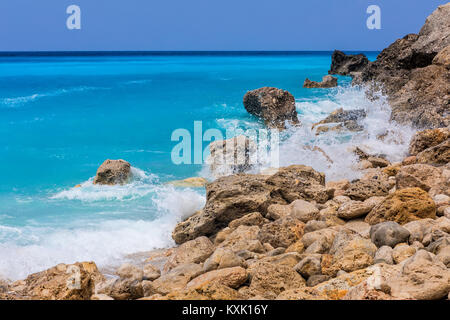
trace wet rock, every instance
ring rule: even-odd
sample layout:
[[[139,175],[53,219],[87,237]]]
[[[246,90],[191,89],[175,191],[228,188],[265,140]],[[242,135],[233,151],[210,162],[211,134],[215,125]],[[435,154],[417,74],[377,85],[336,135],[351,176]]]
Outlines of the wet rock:
[[[375,254],[374,260],[374,264],[381,263],[385,263],[391,265],[394,263],[393,256],[393,251],[392,247],[384,245],[379,248]]]
[[[298,124],[297,112],[295,106],[295,98],[287,91],[270,87],[264,87],[262,88],[250,91],[245,94],[243,101],[245,109],[251,114],[256,116],[262,119],[268,127],[273,128],[286,129],[286,122],[290,122],[292,124]]]
[[[405,228],[401,226],[397,223],[392,221],[386,221],[388,222],[383,222],[372,226],[370,230],[370,236],[373,243],[378,247],[386,246],[393,247],[400,243],[407,241],[411,233]]]
[[[323,203],[332,197],[334,190],[325,187],[325,178],[324,174],[316,171],[310,167],[299,165],[295,165],[284,168],[280,168],[273,176],[243,174],[234,175],[220,178],[206,186],[207,201],[203,210],[198,212],[176,226],[171,237],[179,244],[200,236],[208,236],[213,235],[234,220],[238,219],[251,212],[259,212],[263,215],[267,214],[268,207],[273,204],[286,205],[298,199]]]
[[[366,117],[366,113],[363,109],[357,110],[345,110],[342,108],[338,109],[337,109],[331,113],[324,119],[313,125],[313,128],[317,126],[322,124],[337,123],[343,123],[347,121],[357,121],[362,119]]]
[[[312,81],[307,78],[305,80],[303,86],[303,88],[329,88],[336,87],[338,82],[336,77],[330,76],[331,75],[327,75],[323,77],[321,82]]]
[[[255,142],[243,135],[241,135],[230,139],[211,142],[209,146],[210,154],[205,162],[210,166],[211,171],[216,178],[219,177],[244,172],[250,169],[255,165],[257,146]]]
[[[236,289],[246,282],[248,277],[248,273],[244,268],[240,267],[233,267],[210,271],[199,276],[191,280],[187,285],[187,289],[201,287],[207,284],[212,283],[216,283]]]
[[[102,165],[98,168],[97,173],[95,177],[93,182],[94,184],[107,185],[124,184],[128,183],[132,176],[131,171],[131,165],[127,161],[121,160],[111,160],[109,159],[104,161]]]
[[[181,180],[176,180],[168,183],[176,187],[193,188],[200,188],[205,187],[208,182],[205,178],[199,177],[190,177],[192,178],[188,178]]]
[[[328,72],[329,74],[350,75],[355,72],[361,71],[369,62],[366,56],[362,54],[354,55],[347,55],[341,51],[335,50],[332,55],[332,61],[330,70]]]
[[[304,223],[298,219],[287,216],[289,217],[282,218],[270,223],[263,225],[258,235],[258,239],[263,243],[268,243],[275,247],[282,247],[286,248],[297,241],[303,236],[304,232]]]
[[[446,140],[450,138],[450,130],[447,128],[438,128],[436,129],[430,129],[416,132],[411,140],[409,148],[409,153],[414,156],[427,149],[438,145]]]
[[[386,197],[384,201],[376,207],[366,216],[365,221],[372,225],[386,221],[395,221],[402,225],[415,220],[427,218],[436,218],[436,207],[433,200],[431,198],[426,192],[419,188],[405,188],[407,189],[398,190]]]

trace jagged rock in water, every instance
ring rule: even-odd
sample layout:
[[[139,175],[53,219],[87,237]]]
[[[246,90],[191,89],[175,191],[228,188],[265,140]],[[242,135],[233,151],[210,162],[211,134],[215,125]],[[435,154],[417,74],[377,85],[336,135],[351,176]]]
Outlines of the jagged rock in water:
[[[330,70],[329,69],[328,74],[349,75],[354,72],[358,72],[362,70],[369,62],[366,56],[362,54],[354,55],[347,55],[341,51],[335,50],[332,55],[332,62]]]
[[[132,176],[131,171],[131,164],[124,160],[111,160],[109,159],[104,161],[102,165],[98,168],[97,173],[95,177],[93,182],[94,184],[107,185],[124,184],[128,183]]]
[[[307,78],[305,80],[303,86],[303,88],[329,88],[336,87],[338,83],[337,78],[329,75],[327,75],[323,77],[321,82],[312,81]]]
[[[286,122],[293,124],[298,124],[297,112],[295,106],[295,100],[292,94],[285,90],[271,87],[265,87],[247,92],[244,97],[243,101],[245,108],[249,113],[262,119],[269,128],[286,129]]]

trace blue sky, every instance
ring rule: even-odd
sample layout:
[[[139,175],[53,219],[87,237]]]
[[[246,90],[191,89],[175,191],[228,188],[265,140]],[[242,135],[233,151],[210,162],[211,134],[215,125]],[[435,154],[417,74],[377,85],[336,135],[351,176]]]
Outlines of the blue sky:
[[[396,39],[408,33],[417,33],[428,15],[439,5],[449,1],[446,0],[257,0],[36,0],[0,0],[0,51],[117,50],[334,50],[381,50]],[[82,13],[82,30],[68,30],[66,26],[66,8],[71,4],[79,5]],[[366,26],[368,5],[380,5],[382,30],[369,30]]]

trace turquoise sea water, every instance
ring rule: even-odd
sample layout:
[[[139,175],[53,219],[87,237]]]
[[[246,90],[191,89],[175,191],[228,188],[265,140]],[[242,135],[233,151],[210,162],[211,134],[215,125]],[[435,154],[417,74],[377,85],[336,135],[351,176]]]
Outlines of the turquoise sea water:
[[[235,126],[245,128],[262,126],[258,120],[247,114],[242,103],[243,96],[249,90],[265,86],[273,86],[288,90],[295,96],[300,119],[305,126],[301,129],[291,131],[286,139],[281,157],[281,164],[297,163],[314,164],[334,177],[344,172],[340,167],[327,165],[314,154],[297,147],[304,142],[319,139],[309,133],[307,124],[319,120],[338,107],[350,109],[361,108],[376,110],[365,125],[372,134],[386,129],[388,113],[381,106],[379,110],[356,89],[302,89],[302,83],[306,77],[317,81],[327,74],[331,60],[331,52],[287,53],[157,54],[153,55],[19,56],[0,57],[0,276],[16,279],[61,262],[71,263],[77,260],[94,260],[100,265],[116,264],[127,254],[171,245],[170,233],[176,221],[202,207],[205,191],[170,187],[165,182],[201,175],[205,168],[201,165],[174,165],[169,154],[176,143],[170,140],[173,130],[183,128],[193,131],[194,121],[203,121],[203,130],[210,128],[224,129]],[[128,186],[107,187],[93,186],[90,181],[101,163],[107,158],[127,160],[132,164],[136,179]],[[336,155],[344,149],[340,146],[334,147],[335,140],[320,140],[316,142]],[[379,145],[375,142],[371,145],[388,153],[390,145]],[[349,78],[339,76],[339,85],[347,87]],[[401,147],[393,146],[392,156],[402,151]],[[366,53],[372,60],[377,53]],[[82,188],[72,188],[81,183]]]

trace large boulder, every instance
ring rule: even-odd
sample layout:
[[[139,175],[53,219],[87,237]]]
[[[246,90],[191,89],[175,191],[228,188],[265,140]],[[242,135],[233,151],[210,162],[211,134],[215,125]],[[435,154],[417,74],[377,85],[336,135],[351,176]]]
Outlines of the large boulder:
[[[94,179],[93,184],[106,185],[124,184],[128,183],[132,176],[131,171],[131,164],[124,160],[111,160],[109,159],[104,161],[102,165],[98,168],[97,173]]]
[[[29,275],[22,283],[17,293],[22,296],[29,297],[36,300],[89,300],[94,293],[96,284],[104,280],[104,279],[94,262],[78,262],[72,265],[60,264],[47,270]],[[11,290],[15,291],[14,285]]]
[[[327,75],[323,77],[321,82],[312,81],[307,78],[305,80],[303,86],[303,88],[329,88],[336,87],[338,82],[336,77],[330,76],[331,75]]]
[[[347,55],[341,51],[335,50],[332,55],[332,61],[330,70],[327,72],[330,74],[346,75],[350,75],[355,72],[359,72],[370,62],[364,54],[352,55]]]
[[[284,90],[271,87],[265,87],[247,92],[244,97],[243,101],[245,108],[249,113],[262,119],[269,128],[273,128],[286,129],[286,122],[290,122],[292,124],[298,124],[297,112],[295,106],[295,100],[292,94]]]
[[[419,188],[405,188],[407,189],[398,190],[386,197],[386,199],[377,206],[366,216],[365,221],[372,225],[387,221],[395,221],[402,225],[409,222],[416,220],[427,218],[436,219],[436,206],[432,198],[423,190]]]
[[[245,174],[239,174],[220,178],[207,185],[206,190],[207,201],[205,208],[177,225],[173,233],[174,240],[179,244],[203,235],[209,236],[215,234],[234,220],[241,218],[249,213],[256,212],[266,215],[269,206],[273,204],[288,204],[295,200],[300,199],[324,203],[332,197],[334,190],[325,187],[325,178],[324,174],[316,171],[309,167],[301,165],[295,165],[281,169],[272,176]]]

